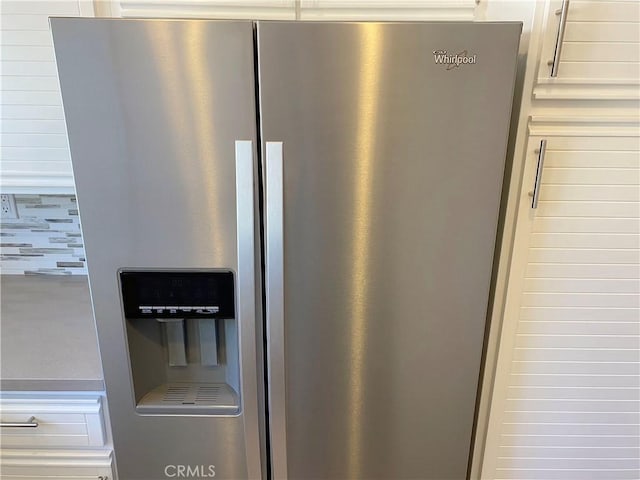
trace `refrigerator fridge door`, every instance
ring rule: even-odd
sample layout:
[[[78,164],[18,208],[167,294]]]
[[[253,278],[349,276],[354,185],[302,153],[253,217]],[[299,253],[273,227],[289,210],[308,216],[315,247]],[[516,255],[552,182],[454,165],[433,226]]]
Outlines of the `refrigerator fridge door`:
[[[518,47],[521,25],[514,23],[351,24],[258,22],[261,127],[266,191],[266,280],[270,426],[274,479],[461,479],[466,477],[473,427]]]
[[[260,429],[263,424],[261,352],[262,339],[259,285],[255,273],[260,264],[254,202],[256,130],[253,23],[180,20],[51,19],[88,263],[91,292],[107,391],[118,475],[123,480],[144,480],[185,476],[230,479],[262,478]]]

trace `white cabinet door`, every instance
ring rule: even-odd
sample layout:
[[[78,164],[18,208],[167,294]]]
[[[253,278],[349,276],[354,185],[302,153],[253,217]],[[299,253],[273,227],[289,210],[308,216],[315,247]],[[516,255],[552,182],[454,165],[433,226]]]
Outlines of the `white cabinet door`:
[[[240,19],[333,20],[413,20],[473,20],[477,0],[451,0],[444,2],[440,0],[206,0],[199,2],[186,2],[182,0],[112,0],[111,14],[124,17],[199,17]]]
[[[2,27],[0,33],[1,65],[0,92],[0,157],[2,164],[0,170],[0,186],[5,193],[74,193],[74,187],[63,112],[52,43],[48,21],[49,16],[89,16],[93,14],[92,2],[87,0],[29,1],[7,0],[2,2]]]
[[[536,99],[614,99],[624,100],[640,98],[640,2],[632,0],[549,0],[545,15],[544,34],[536,87],[533,94]],[[556,76],[552,75],[554,60],[556,64]],[[566,15],[561,14],[564,5]]]
[[[112,468],[111,451],[38,450],[31,450],[23,449],[9,450],[3,449],[0,453],[0,468],[2,480],[62,480],[115,480]]]
[[[2,476],[2,480],[59,480],[63,479],[68,480],[115,480],[110,468],[84,468],[80,469],[72,467],[61,467],[56,467],[37,468],[31,467],[3,467]]]
[[[101,398],[97,396],[77,397],[54,397],[4,394],[0,401],[0,433],[2,441],[2,448],[23,447],[95,447],[104,446],[106,439]]]
[[[296,16],[295,0],[202,0],[197,2],[180,0],[112,0],[111,15],[129,18],[143,17],[196,18],[230,19],[294,20]]]
[[[438,0],[300,0],[300,19],[305,20],[395,20],[417,21],[426,20],[473,20],[476,6],[476,0],[452,0],[445,2]]]
[[[482,479],[636,479],[640,477],[640,282],[640,139],[615,126],[609,131],[601,127],[602,136],[554,134],[530,137],[516,231],[515,245],[505,309]],[[542,140],[546,141],[539,200],[535,210],[528,192],[533,189],[538,163],[538,150]],[[598,132],[596,127],[583,127],[584,131]]]
[[[28,479],[70,479],[113,480],[111,447],[104,421],[101,395],[91,394],[63,394],[40,392],[3,392],[0,402],[0,431],[1,439],[0,460],[0,476],[1,480]]]

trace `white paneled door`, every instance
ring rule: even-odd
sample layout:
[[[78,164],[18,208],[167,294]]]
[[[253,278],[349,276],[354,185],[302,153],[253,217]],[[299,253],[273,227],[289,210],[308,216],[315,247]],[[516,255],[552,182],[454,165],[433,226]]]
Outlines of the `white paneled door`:
[[[483,479],[640,479],[640,138],[636,136],[553,136],[530,136],[515,245],[526,242],[527,248],[516,250],[507,298]],[[542,167],[537,208],[533,208],[529,192],[535,189],[536,171]],[[546,145],[541,158],[540,147],[544,140]]]
[[[538,85],[534,91],[535,99],[632,100],[640,98],[640,3],[636,0],[551,0],[546,3],[545,29],[537,78]]]
[[[473,20],[476,6],[476,0],[450,0],[446,1],[436,0],[298,0],[301,20],[369,20],[388,21],[459,20]]]
[[[2,2],[2,13],[0,20],[0,155],[2,162],[0,173],[0,186],[4,192],[64,193],[73,192],[73,180],[63,112],[48,18],[52,16],[93,16],[93,3],[89,0],[59,0],[41,1],[7,0]]]
[[[432,20],[473,20],[476,7],[476,0],[292,0],[204,0],[196,2],[181,0],[111,0],[113,4],[111,11],[123,17],[133,18],[138,17],[191,17],[278,20],[316,20],[320,21],[359,20],[374,20],[383,21],[402,20],[409,21]]]
[[[292,20],[296,18],[296,0],[201,0],[197,1],[177,0],[112,0],[111,15],[127,18],[197,18],[220,19],[250,19],[273,20]]]

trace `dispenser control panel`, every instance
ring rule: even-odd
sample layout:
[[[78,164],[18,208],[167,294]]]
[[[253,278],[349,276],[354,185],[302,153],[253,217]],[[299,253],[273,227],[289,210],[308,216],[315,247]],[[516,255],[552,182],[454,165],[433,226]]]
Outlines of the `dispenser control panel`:
[[[222,319],[235,318],[234,277],[232,271],[134,271],[126,270],[119,273],[123,305],[126,318],[209,318]]]

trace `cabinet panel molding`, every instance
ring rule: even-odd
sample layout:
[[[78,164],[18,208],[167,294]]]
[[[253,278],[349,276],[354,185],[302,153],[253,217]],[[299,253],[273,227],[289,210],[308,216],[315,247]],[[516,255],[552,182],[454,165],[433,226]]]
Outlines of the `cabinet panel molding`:
[[[602,145],[594,150],[600,150],[612,141],[615,146],[611,150],[640,150],[640,116],[635,112],[624,115],[600,115],[596,114],[584,115],[545,115],[533,114],[529,117],[528,128],[529,134],[533,136],[556,137],[585,137],[602,138],[596,141]],[[588,150],[591,141],[585,144],[583,150]],[[622,137],[628,140],[612,140],[616,137]],[[624,145],[630,145],[630,148],[624,148]]]

